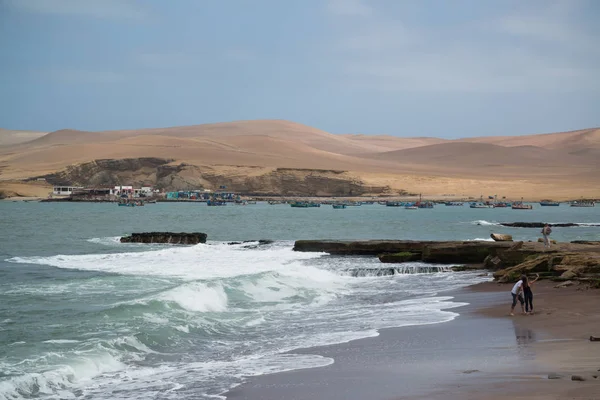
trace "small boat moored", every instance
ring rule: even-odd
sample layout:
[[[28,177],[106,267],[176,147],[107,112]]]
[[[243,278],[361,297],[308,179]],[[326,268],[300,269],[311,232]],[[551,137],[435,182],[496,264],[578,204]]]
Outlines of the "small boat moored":
[[[493,205],[483,203],[479,202],[481,203],[472,202],[474,203],[470,203],[469,207],[472,208],[493,208]]]
[[[580,202],[575,201],[573,202],[572,202],[570,206],[573,207],[595,207],[595,202],[593,201],[578,201]]]
[[[540,202],[540,206],[559,206],[560,204],[560,202],[556,202],[551,200],[541,200]]]
[[[346,208],[346,204],[332,204],[333,209],[344,209]]]
[[[525,204],[522,202],[514,202],[511,207],[512,209],[525,210],[530,210],[534,207],[533,206],[529,204]]]

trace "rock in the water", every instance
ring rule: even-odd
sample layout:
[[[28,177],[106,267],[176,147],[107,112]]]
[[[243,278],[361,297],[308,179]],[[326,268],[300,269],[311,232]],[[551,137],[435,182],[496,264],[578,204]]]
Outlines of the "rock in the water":
[[[511,241],[512,243],[513,239],[512,236],[507,234],[501,234],[493,233],[489,236],[495,241]]]
[[[579,375],[572,375],[571,378],[572,381],[585,381],[584,377],[583,377]]]
[[[405,252],[399,252],[401,253],[385,254],[379,255],[380,262],[385,263],[402,263],[412,261],[417,261],[421,259],[421,254],[417,253]]]
[[[515,222],[511,223],[500,223],[500,225],[509,227],[532,228],[543,228],[546,223],[540,222]],[[553,224],[548,224],[549,226],[554,227],[575,227],[581,225],[577,223],[555,223]]]
[[[559,374],[555,373],[551,373],[549,374],[548,375],[548,379],[560,379],[563,377]]]
[[[143,233],[133,233],[129,236],[121,237],[120,242],[123,243],[144,243],[179,244],[192,245],[206,242],[207,234],[198,232],[192,233],[157,232],[147,232]]]

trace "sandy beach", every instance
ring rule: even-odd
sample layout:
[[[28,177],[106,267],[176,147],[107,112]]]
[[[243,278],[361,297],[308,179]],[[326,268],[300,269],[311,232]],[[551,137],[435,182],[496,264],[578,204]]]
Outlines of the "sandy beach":
[[[557,289],[554,282],[540,281],[534,287],[535,315],[509,315],[511,285],[485,283],[447,294],[468,305],[454,310],[461,315],[447,323],[382,330],[379,336],[338,345],[304,349],[295,353],[317,354],[335,359],[335,363],[327,367],[287,372],[250,378],[248,382],[226,394],[228,399],[379,399],[383,400],[418,399],[600,399],[600,379],[594,377],[600,374],[600,342],[590,342],[590,335],[600,336],[600,313],[597,308],[600,298],[600,291],[578,286]],[[573,375],[581,376],[586,381],[571,381]]]

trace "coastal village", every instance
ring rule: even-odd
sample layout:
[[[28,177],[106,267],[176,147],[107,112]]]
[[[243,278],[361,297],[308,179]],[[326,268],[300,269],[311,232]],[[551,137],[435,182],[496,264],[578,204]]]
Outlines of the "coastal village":
[[[63,185],[54,187],[48,198],[40,200],[47,202],[70,201],[93,202],[114,202],[120,205],[137,206],[159,202],[198,202],[205,203],[209,206],[244,205],[255,204],[260,201],[266,202],[271,205],[282,204],[287,204],[295,208],[311,208],[323,205],[329,205],[336,209],[344,209],[348,207],[375,204],[391,207],[400,207],[411,210],[433,208],[437,205],[443,205],[451,207],[462,207],[467,206],[474,209],[499,208],[511,208],[517,210],[532,210],[535,204],[544,207],[556,207],[562,204],[573,207],[595,207],[597,199],[580,199],[562,203],[548,199],[534,203],[526,202],[522,199],[515,201],[507,200],[505,196],[499,200],[497,195],[489,195],[485,200],[483,195],[478,199],[470,198],[462,200],[424,200],[422,194],[411,196],[404,196],[402,200],[396,198],[388,199],[379,197],[359,198],[335,198],[331,197],[317,198],[306,198],[279,196],[248,196],[238,193],[227,191],[227,186],[221,186],[218,191],[207,189],[168,191],[156,189],[150,186],[135,187],[131,185],[120,185],[109,187],[84,187]]]

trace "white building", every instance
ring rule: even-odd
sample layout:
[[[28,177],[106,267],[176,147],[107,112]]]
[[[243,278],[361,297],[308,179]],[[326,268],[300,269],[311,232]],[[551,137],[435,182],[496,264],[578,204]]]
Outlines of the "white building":
[[[55,186],[53,189],[53,195],[66,196],[70,196],[73,192],[74,191],[79,189],[83,189],[83,187],[62,186]]]
[[[132,194],[133,194],[133,186],[126,186],[120,185],[122,186],[116,186],[111,190],[111,194],[113,195]]]

